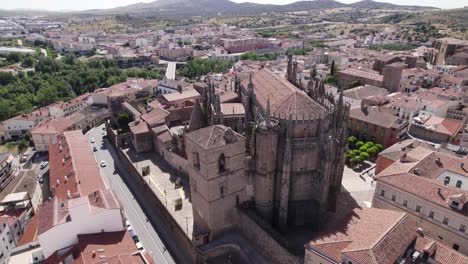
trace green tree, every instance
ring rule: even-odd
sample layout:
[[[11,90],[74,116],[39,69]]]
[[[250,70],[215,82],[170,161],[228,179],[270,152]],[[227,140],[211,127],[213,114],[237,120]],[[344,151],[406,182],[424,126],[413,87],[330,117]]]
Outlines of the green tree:
[[[366,152],[362,152],[361,151],[360,156],[363,160],[369,160],[370,159],[370,155]]]
[[[120,129],[127,131],[129,129],[130,117],[126,112],[124,112],[119,114],[118,113],[117,120],[118,124]]]
[[[22,61],[22,66],[27,68],[31,68],[33,67],[35,62],[33,57],[31,56],[26,56]]]
[[[348,142],[349,146],[354,146],[355,142],[356,144],[357,138],[353,136],[352,137],[351,135],[348,139]]]
[[[362,86],[362,84],[360,80],[356,80],[352,81],[349,85],[349,89],[351,89],[357,87]]]
[[[378,152],[381,152],[383,150],[383,146],[380,144],[375,144],[375,146],[378,150]]]
[[[358,141],[357,143],[356,141],[355,147],[359,149],[360,147],[364,146],[364,142],[360,141]]]
[[[359,151],[364,152],[368,151],[367,150],[367,147],[365,146],[361,146],[359,149]]]
[[[373,157],[374,155],[375,157],[378,153],[378,151],[377,147],[374,146],[369,148],[368,147],[367,152],[368,154]]]

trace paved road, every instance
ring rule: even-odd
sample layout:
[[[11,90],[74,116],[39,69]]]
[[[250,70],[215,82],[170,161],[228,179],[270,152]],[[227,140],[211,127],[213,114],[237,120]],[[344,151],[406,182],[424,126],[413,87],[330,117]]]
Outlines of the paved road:
[[[137,190],[135,185],[126,171],[121,166],[115,153],[107,140],[102,141],[103,125],[89,131],[87,135],[89,139],[94,138],[96,142],[92,145],[97,147],[98,150],[94,153],[97,162],[106,161],[107,166],[101,169],[101,173],[107,186],[113,191],[119,200],[129,221],[144,247],[152,256],[156,263],[190,263],[186,255],[180,250],[169,229],[162,222],[154,208],[148,201],[143,198],[142,193]],[[148,215],[142,209],[146,207]],[[167,249],[171,250],[172,256],[170,253]]]

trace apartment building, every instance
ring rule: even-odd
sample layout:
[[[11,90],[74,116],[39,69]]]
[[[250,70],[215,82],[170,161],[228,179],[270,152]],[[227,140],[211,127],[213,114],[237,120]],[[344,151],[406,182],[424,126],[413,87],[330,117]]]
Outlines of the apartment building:
[[[468,225],[468,173],[465,165],[466,159],[433,150],[424,145],[413,147],[402,147],[399,157],[392,163],[387,159],[379,158],[377,166],[380,170],[376,176],[377,182],[373,200],[372,207],[384,209],[388,209],[407,212],[417,220],[418,224],[422,229],[430,231],[435,240],[464,254],[468,254],[468,235],[466,229]],[[386,164],[379,164],[385,160]]]

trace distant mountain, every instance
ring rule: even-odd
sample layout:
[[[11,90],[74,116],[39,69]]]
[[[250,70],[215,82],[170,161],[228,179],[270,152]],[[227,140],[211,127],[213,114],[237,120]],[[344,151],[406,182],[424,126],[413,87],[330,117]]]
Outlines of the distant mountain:
[[[147,3],[141,3],[102,11],[107,12],[133,12],[137,11],[144,12],[157,12],[161,14],[191,14],[198,15],[218,13],[243,13],[247,14],[263,12],[280,12],[301,11],[347,7],[374,9],[390,9],[407,8],[410,6],[402,6],[381,2],[377,2],[370,0],[365,0],[351,4],[346,4],[333,0],[300,1],[285,5],[260,4],[250,3],[236,3],[229,0],[158,0],[158,1]],[[421,7],[411,6],[410,9],[438,9],[431,7]]]
[[[159,0],[148,3],[139,3],[126,6],[109,9],[89,10],[78,12],[71,12],[75,14],[114,14],[137,13],[143,15],[152,16],[156,15],[163,16],[192,16],[220,14],[253,14],[267,12],[285,12],[315,10],[348,7],[368,9],[404,9],[421,10],[438,9],[431,7],[409,6],[401,6],[388,3],[365,0],[350,4],[346,4],[333,0],[316,0],[310,1],[306,0],[300,1],[285,5],[259,4],[246,2],[244,3],[236,3],[229,0]],[[19,10],[5,12],[5,15],[24,13]],[[2,14],[2,10],[0,10],[0,15]]]
[[[372,9],[392,9],[401,8],[422,9],[438,9],[436,8],[421,6],[415,6],[397,5],[389,3],[382,2],[378,2],[371,0],[363,0],[358,2],[352,3],[347,6],[349,6],[357,8]]]

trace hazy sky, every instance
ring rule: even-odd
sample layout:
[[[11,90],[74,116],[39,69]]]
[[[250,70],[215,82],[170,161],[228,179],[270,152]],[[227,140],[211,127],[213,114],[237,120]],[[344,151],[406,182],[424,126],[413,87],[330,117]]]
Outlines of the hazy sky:
[[[36,9],[59,10],[77,10],[96,9],[109,8],[141,2],[151,2],[155,0],[0,0],[1,4],[0,9],[14,9],[18,8],[25,9]],[[388,2],[398,4],[423,5],[444,8],[456,8],[466,6],[468,6],[468,0],[413,0],[411,1],[407,0],[378,0],[384,2]],[[250,2],[276,4],[285,4],[295,2],[295,0],[247,0]],[[346,3],[356,2],[359,0],[337,0],[341,2]],[[235,2],[246,2],[246,0],[233,0]]]

